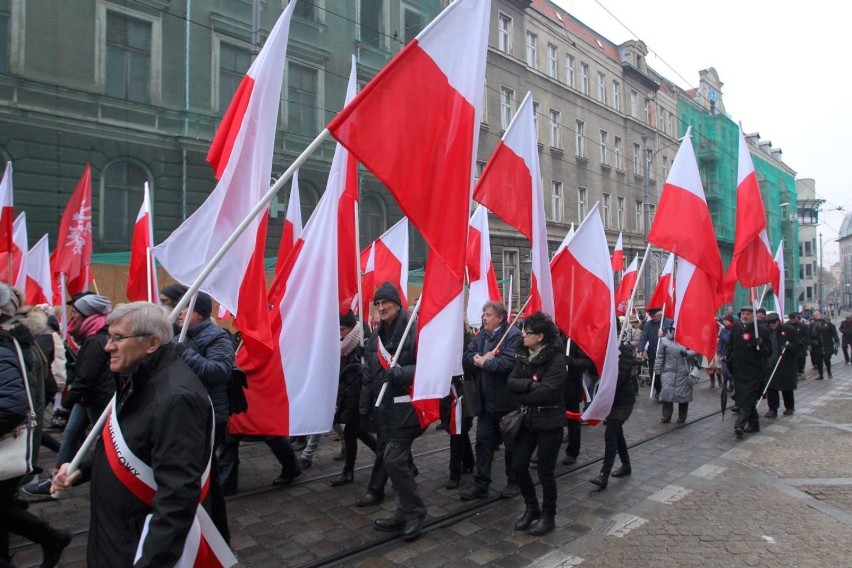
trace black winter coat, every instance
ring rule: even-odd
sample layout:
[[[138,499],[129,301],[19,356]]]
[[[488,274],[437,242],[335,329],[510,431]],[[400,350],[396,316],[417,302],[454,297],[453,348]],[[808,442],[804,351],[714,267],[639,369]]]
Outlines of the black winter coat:
[[[28,409],[28,402],[22,375],[15,348],[11,337],[7,331],[0,329],[0,435],[4,435],[10,432],[25,420]]]
[[[411,402],[410,390],[413,384],[416,358],[415,322],[404,343],[399,345],[409,317],[405,310],[401,310],[397,319],[391,326],[381,323],[376,331],[370,337],[365,347],[365,362],[360,401],[360,413],[365,416],[374,416],[379,435],[384,440],[412,440],[420,436],[422,432],[416,411]],[[378,347],[379,336],[387,352],[394,355],[398,349],[402,350],[398,359],[399,371],[391,370],[385,371],[379,362]],[[375,409],[375,403],[382,386],[387,378],[388,386],[380,407]]]
[[[797,388],[797,359],[799,351],[803,346],[803,342],[794,326],[787,324],[780,324],[778,328],[774,330],[770,329],[768,336],[772,349],[772,354],[768,360],[768,367],[770,375],[774,368],[775,373],[768,388],[782,391],[793,390]],[[778,365],[775,370],[776,362]],[[783,350],[783,358],[781,355]]]
[[[334,418],[335,423],[349,424],[359,419],[359,408],[361,387],[364,371],[364,367],[361,361],[363,350],[359,347],[341,359],[336,412]]]
[[[560,429],[566,424],[564,393],[567,377],[565,362],[565,347],[561,339],[556,337],[532,358],[519,354],[508,381],[508,389],[517,399],[522,406],[521,412],[525,412],[522,427],[532,431]]]
[[[728,345],[726,357],[733,375],[737,401],[750,400],[750,395],[761,392],[768,375],[767,366],[767,360],[772,354],[771,343],[768,339],[768,328],[758,325],[759,339],[755,336],[753,323],[745,325],[739,320],[732,326],[731,340]]]
[[[468,345],[463,356],[463,368],[466,378],[474,380],[480,400],[480,409],[488,413],[506,413],[518,407],[517,398],[510,396],[507,381],[515,365],[515,357],[521,346],[521,332],[515,327],[510,327],[508,321],[504,321],[500,327],[491,333],[481,330],[475,335]],[[481,368],[474,364],[473,359],[475,355],[482,355],[494,349],[506,331],[508,327],[509,331],[495,358],[485,362]]]
[[[116,391],[115,379],[109,367],[109,354],[104,350],[108,339],[108,326],[104,325],[100,330],[84,339],[77,354],[75,378],[63,403],[63,407],[69,410],[78,402],[85,404],[100,411],[106,406]]]
[[[833,323],[823,319],[824,320],[815,321],[811,324],[810,333],[810,337],[811,351],[813,354],[830,355],[834,352],[836,343],[839,343],[839,337],[836,328]]]
[[[565,401],[566,409],[575,412],[579,412],[581,404],[583,400],[583,377],[584,373],[589,373],[593,375],[595,374],[594,364],[585,352],[582,351],[575,341],[570,344],[569,354],[566,358],[567,373],[565,395]]]
[[[187,349],[181,353],[181,358],[201,381],[212,400],[217,423],[227,422],[229,415],[229,402],[227,385],[231,375],[235,359],[235,352],[233,342],[229,333],[224,329],[218,327],[208,318],[188,328],[187,334]]]
[[[117,404],[119,426],[130,450],[142,461],[152,467],[158,488],[151,509],[120,482],[111,469],[101,440],[80,467],[84,477],[91,480],[91,515],[87,557],[88,566],[108,568],[172,566],[181,554],[186,536],[193,520],[201,492],[201,479],[211,452],[212,410],[204,386],[186,365],[177,356],[174,345],[168,344],[147,357],[132,376],[124,380]],[[140,560],[134,565],[134,557],[146,517],[149,513],[153,514]]]

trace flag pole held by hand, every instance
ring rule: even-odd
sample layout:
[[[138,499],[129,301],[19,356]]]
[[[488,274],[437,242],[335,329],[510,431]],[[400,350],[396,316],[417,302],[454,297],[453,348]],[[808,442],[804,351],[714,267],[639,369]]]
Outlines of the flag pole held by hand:
[[[515,317],[511,322],[497,344],[492,351],[496,351],[502,344],[511,329],[515,325],[517,321],[523,313],[533,296],[530,296],[521,308],[517,313]]]
[[[787,345],[785,344],[769,378],[763,390],[762,394],[755,407],[756,408],[760,407],[760,403],[766,396],[766,394],[771,383],[779,366],[782,359],[787,349]]]
[[[389,369],[397,365],[398,358],[401,352],[401,348],[406,340],[409,333],[415,321],[421,305],[422,298],[422,294],[421,294],[411,315],[408,321],[397,348],[392,358]],[[382,386],[374,407],[379,407],[383,399],[387,389],[387,381]]]
[[[649,254],[651,245],[649,243],[646,247],[644,255],[637,274],[637,285],[634,286],[629,299],[626,312],[625,321],[625,325],[623,325],[619,334],[618,341],[619,345],[622,343],[627,329],[630,315],[632,313],[636,294],[638,289],[638,284],[641,280]]]

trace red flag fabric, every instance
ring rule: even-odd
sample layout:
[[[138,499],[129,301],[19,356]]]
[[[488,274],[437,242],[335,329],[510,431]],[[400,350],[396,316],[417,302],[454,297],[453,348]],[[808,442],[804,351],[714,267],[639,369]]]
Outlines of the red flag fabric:
[[[61,220],[55,249],[51,256],[51,267],[54,285],[54,299],[61,297],[59,286],[59,274],[64,274],[68,294],[72,295],[86,291],[91,277],[90,271],[92,248],[91,166],[87,163],[83,174],[69,200]]]
[[[29,305],[44,304],[53,305],[53,291],[50,266],[48,235],[44,235],[26,254],[26,282],[25,286],[26,302]]]
[[[14,213],[13,204],[13,169],[11,161],[8,161],[0,184],[0,252],[8,252],[13,250]]]
[[[718,325],[716,321],[717,295],[718,282],[687,260],[678,258],[675,282],[676,295],[674,323],[675,329],[675,340],[682,345],[704,355],[711,361],[716,353]]]
[[[345,178],[345,187],[340,198],[338,217],[338,289],[340,314],[344,314],[350,309],[358,313],[357,304],[359,269],[359,246],[356,222],[358,211],[359,190],[358,167],[357,161],[353,158],[349,158],[346,163]],[[357,88],[357,61],[353,54],[351,64],[347,100],[353,99]]]
[[[468,295],[467,322],[473,327],[477,328],[481,326],[482,306],[491,301],[503,301],[492,262],[488,221],[488,211],[483,205],[478,206],[470,220],[468,236],[466,265],[468,277]]]
[[[775,310],[782,318],[786,315],[785,306],[785,282],[781,275],[785,274],[784,261],[783,238],[779,243],[775,256],[775,262],[778,268],[779,277],[777,282],[772,282]]]
[[[23,292],[26,286],[26,266],[25,262],[28,249],[26,217],[26,212],[21,212],[14,221],[13,226],[13,234],[11,252],[0,252],[0,272],[4,275],[4,279],[9,285]],[[11,278],[9,278],[9,269],[11,266]]]
[[[362,274],[361,288],[363,296],[362,304],[364,311],[363,317],[367,322],[371,321],[371,308],[376,287],[374,271],[375,261],[375,240],[368,247],[361,251],[361,258]]]
[[[611,409],[618,377],[618,344],[614,297],[614,287],[608,243],[599,211],[596,203],[563,250],[559,252],[551,264],[555,295],[561,300],[557,303],[556,323],[593,361],[600,377],[598,392],[591,404],[581,416],[569,415],[573,419],[582,419],[592,424],[597,424],[607,416]]]
[[[409,264],[409,240],[408,219],[405,216],[374,242],[374,247],[372,269],[374,285],[378,286],[387,281],[393,284],[400,296],[403,309],[407,309],[408,305],[407,295]],[[372,298],[375,290],[371,290],[370,297]]]
[[[740,127],[739,135],[736,232],[732,260],[725,278],[725,300],[732,299],[737,280],[745,287],[750,288],[769,283],[778,284],[779,272],[772,253],[767,233],[767,225],[765,211],[753,163],[744,134]]]
[[[303,230],[299,191],[299,173],[296,169],[291,179],[291,185],[287,211],[285,217],[277,255],[275,274],[279,273],[283,268],[290,253],[293,249]],[[271,304],[275,304],[281,297],[282,290],[278,288],[284,285],[284,281],[275,278],[269,290],[268,295]]]
[[[461,373],[464,269],[470,192],[479,128],[480,107],[483,94],[490,8],[490,0],[455,0],[394,58],[328,126],[328,130],[391,191],[404,213],[420,231],[429,247],[419,320],[418,361],[414,380],[413,401],[432,421],[438,418],[438,401],[449,392],[451,376]]]
[[[707,205],[691,140],[691,126],[684,137],[663,188],[656,214],[649,232],[648,242],[674,253],[679,257],[686,259],[699,268],[721,285],[722,279],[722,261],[709,209]]]
[[[474,199],[487,207],[496,215],[520,231],[531,243],[532,272],[529,302],[527,306],[527,314],[542,311],[553,317],[555,312],[549,262],[549,256],[536,128],[531,93],[528,92],[481,175],[474,190]]]
[[[130,258],[126,291],[126,295],[129,301],[150,301],[159,304],[159,289],[157,281],[156,266],[152,253],[153,243],[153,222],[148,182],[145,182],[143,192],[143,201],[137,216],[132,237]]]
[[[632,292],[636,285],[638,276],[638,253],[626,270],[615,294],[616,316],[622,316],[626,315],[627,308]]]
[[[646,304],[646,308],[652,308],[659,307],[664,309],[663,317],[669,319],[674,318],[675,307],[674,306],[673,284],[674,260],[675,255],[671,252],[668,256],[656,287],[653,293]]]
[[[620,232],[613,252],[612,259],[612,269],[615,271],[621,271],[625,270],[624,260],[623,241],[623,232]]]

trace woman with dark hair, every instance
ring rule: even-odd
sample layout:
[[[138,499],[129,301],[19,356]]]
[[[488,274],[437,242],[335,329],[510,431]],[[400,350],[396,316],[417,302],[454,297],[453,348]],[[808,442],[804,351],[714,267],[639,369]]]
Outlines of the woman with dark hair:
[[[515,531],[525,531],[532,536],[541,536],[554,530],[557,493],[554,472],[559,452],[565,420],[564,390],[566,382],[565,347],[551,318],[542,312],[537,312],[525,319],[522,334],[523,345],[508,381],[509,391],[520,401],[523,417],[519,431],[515,439],[512,466],[526,504],[525,512],[515,525]],[[531,456],[538,448],[538,475],[542,488],[542,503],[540,507],[529,469]]]

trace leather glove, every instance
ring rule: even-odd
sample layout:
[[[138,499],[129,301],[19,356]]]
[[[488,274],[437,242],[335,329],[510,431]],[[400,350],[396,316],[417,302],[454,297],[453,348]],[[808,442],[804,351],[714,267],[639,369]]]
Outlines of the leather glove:
[[[70,416],[70,411],[66,409],[61,405],[59,405],[54,408],[53,415],[54,418],[62,419],[66,419]]]
[[[401,379],[403,375],[403,369],[399,366],[394,366],[384,372],[383,379],[382,377],[383,382],[388,382],[392,384],[398,384]]]

